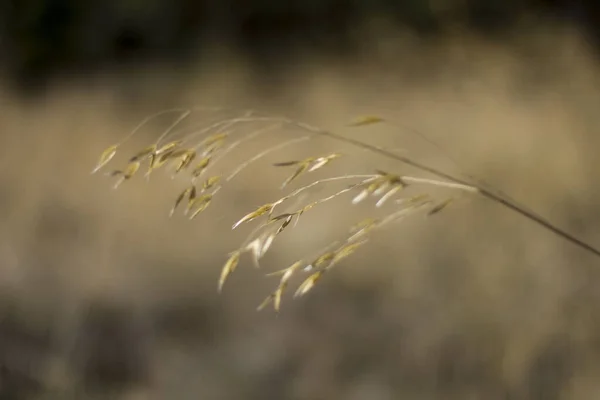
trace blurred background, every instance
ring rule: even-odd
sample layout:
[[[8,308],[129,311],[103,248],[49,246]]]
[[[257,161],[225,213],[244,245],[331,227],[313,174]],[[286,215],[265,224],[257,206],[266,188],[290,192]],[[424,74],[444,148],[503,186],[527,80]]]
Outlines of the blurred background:
[[[354,151],[355,156],[322,173],[369,173],[377,168],[417,175],[406,166],[326,140],[310,141],[253,164],[224,189],[218,201],[193,222],[167,213],[183,183],[158,173],[148,184],[139,178],[112,191],[113,181],[90,172],[103,149],[125,137],[145,117],[172,107],[226,106],[226,112],[194,111],[192,122],[202,125],[249,108],[276,115],[284,115],[397,151],[455,174],[485,181],[587,242],[600,246],[598,167],[600,90],[598,2],[534,0],[275,1],[107,0],[1,0],[0,15],[0,399],[371,399],[600,399],[600,302],[598,286],[600,260],[499,206],[469,197],[431,218],[416,216],[376,234],[370,244],[340,265],[306,297],[296,301],[286,295],[281,313],[254,310],[277,283],[263,272],[277,270],[339,237],[361,212],[370,216],[374,207],[353,208],[346,197],[316,209],[274,247],[258,271],[245,258],[219,295],[215,289],[223,262],[252,229],[230,230],[233,221],[274,197],[289,171],[271,168],[270,163],[332,150]],[[238,149],[222,166],[231,168],[268,144],[302,133],[286,128]],[[132,154],[152,141],[172,120],[157,117],[126,144]],[[377,114],[392,122],[351,130],[346,124],[358,115]]]

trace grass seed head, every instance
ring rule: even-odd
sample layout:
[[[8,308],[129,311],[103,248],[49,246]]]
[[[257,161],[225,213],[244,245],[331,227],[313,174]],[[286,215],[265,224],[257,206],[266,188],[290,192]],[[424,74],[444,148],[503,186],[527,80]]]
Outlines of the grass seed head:
[[[173,150],[183,142],[180,140],[176,140],[168,143],[167,143],[156,150],[155,153],[157,155],[161,155]]]
[[[145,148],[137,153],[133,156],[131,157],[129,161],[132,162],[140,161],[147,157],[152,156],[150,155],[155,154],[156,149],[156,145],[153,144]]]
[[[232,229],[236,229],[238,226],[242,224],[242,223],[249,222],[259,217],[271,212],[274,206],[274,204],[273,203],[269,203],[260,207],[254,211],[248,214],[243,217],[232,226]]]
[[[207,209],[211,203],[213,198],[213,194],[204,194],[194,199],[192,206],[189,208],[193,211],[189,218],[191,220]]]
[[[322,277],[325,271],[321,270],[316,272],[308,277],[298,288],[294,295],[294,297],[299,297],[303,296],[312,289],[315,285]]]
[[[238,249],[230,254],[229,258],[222,269],[218,285],[218,291],[221,292],[224,284],[230,274],[234,272],[240,260],[241,253]]]
[[[192,176],[194,180],[204,173],[210,163],[211,159],[211,157],[210,156],[206,156],[201,159],[196,165],[192,171]]]
[[[96,173],[97,172],[112,160],[116,153],[118,148],[118,145],[111,145],[106,149],[102,152],[96,165],[92,171],[92,173]]]
[[[221,178],[220,174],[215,176],[209,177],[210,178],[206,179],[202,185],[202,190],[205,191],[210,189],[220,182]]]

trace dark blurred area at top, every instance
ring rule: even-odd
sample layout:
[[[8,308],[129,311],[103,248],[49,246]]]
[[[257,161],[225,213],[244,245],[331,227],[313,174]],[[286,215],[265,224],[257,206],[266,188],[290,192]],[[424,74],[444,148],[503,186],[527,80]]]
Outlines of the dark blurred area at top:
[[[398,27],[409,30],[426,40],[438,38],[445,33],[447,26],[459,27],[469,33],[499,38],[525,17],[531,25],[539,19],[565,21],[579,26],[597,49],[600,42],[600,2],[596,0],[86,0],[0,0],[0,64],[6,77],[18,90],[33,91],[58,75],[78,75],[110,68],[141,63],[165,63],[179,65],[192,59],[196,61],[208,56],[213,44],[222,42],[250,61],[257,70],[270,74],[274,70],[281,71],[298,56],[307,54],[341,57],[351,56],[360,35],[359,26],[371,16],[382,16]]]

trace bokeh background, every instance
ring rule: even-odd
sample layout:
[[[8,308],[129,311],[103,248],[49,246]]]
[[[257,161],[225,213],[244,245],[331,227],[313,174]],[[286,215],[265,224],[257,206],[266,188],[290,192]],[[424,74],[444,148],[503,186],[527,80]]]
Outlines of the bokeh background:
[[[421,1],[226,1],[148,0],[142,1],[2,0],[0,12],[0,399],[369,399],[600,399],[600,261],[521,217],[479,198],[464,199],[433,218],[414,217],[377,234],[369,245],[342,264],[301,301],[285,298],[281,314],[254,309],[276,284],[245,259],[219,296],[215,286],[224,260],[249,231],[230,231],[231,222],[273,197],[288,172],[269,167],[270,162],[348,147],[325,140],[310,142],[253,165],[225,188],[218,202],[194,222],[167,213],[182,182],[158,174],[149,183],[137,180],[112,191],[112,181],[90,172],[101,151],[124,136],[148,115],[173,107],[224,106],[232,110],[255,109],[275,115],[285,115],[398,151],[453,173],[486,181],[580,238],[600,246],[598,168],[600,89],[597,1]],[[353,208],[345,198],[324,206],[305,218],[263,261],[264,270],[276,270],[336,238],[369,207]],[[375,167],[414,174],[403,165],[359,152],[324,173],[371,172]],[[298,135],[298,130],[284,129],[239,150],[228,159],[230,168],[269,143]],[[169,122],[158,118],[127,143],[132,152],[150,142]],[[346,123],[364,113],[380,115],[393,122],[352,131]],[[195,112],[193,121],[201,123],[220,117],[210,112]]]

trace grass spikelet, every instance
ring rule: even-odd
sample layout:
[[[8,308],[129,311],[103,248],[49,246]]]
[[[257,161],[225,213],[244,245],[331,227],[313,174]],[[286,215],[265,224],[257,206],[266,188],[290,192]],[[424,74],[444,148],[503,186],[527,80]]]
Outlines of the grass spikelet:
[[[202,175],[206,170],[209,165],[211,160],[211,156],[206,156],[199,161],[193,169],[191,175],[192,173],[192,178],[195,179]]]
[[[102,152],[96,165],[92,171],[92,175],[93,174],[97,172],[110,162],[114,157],[117,151],[118,147],[118,145],[111,145],[106,149]]]
[[[194,199],[190,207],[190,211],[193,210],[189,218],[191,220],[197,217],[201,213],[207,209],[211,203],[213,198],[213,194],[204,194]]]
[[[224,145],[226,140],[230,133],[219,133],[210,136],[204,139],[201,143],[201,147],[203,148],[202,155],[207,156],[213,153]]]
[[[358,223],[351,227],[350,231],[350,235],[351,235],[348,239],[349,243],[357,239],[357,238],[366,234],[376,227],[380,220],[373,218],[366,218]]]
[[[328,164],[332,161],[336,159],[341,157],[342,155],[338,153],[334,153],[332,154],[314,159],[309,169],[308,168],[308,172],[312,172],[317,170],[323,167]]]
[[[294,180],[309,169],[311,163],[313,159],[311,158],[300,162],[298,167],[291,176],[290,176],[282,183],[281,188],[284,188]]]
[[[183,200],[187,197],[188,199],[188,211],[196,195],[196,186],[192,185],[186,188],[178,195],[172,208],[171,207],[170,216],[173,216],[177,208]]]
[[[165,144],[156,150],[154,154],[157,156],[159,156],[173,150],[182,143],[182,140],[176,140]]]
[[[149,170],[147,174],[148,174],[153,170],[157,169],[163,166],[170,158],[175,151],[175,149],[169,149],[162,152],[157,152],[151,155],[151,160],[149,164]]]
[[[294,295],[294,297],[299,297],[303,296],[311,290],[315,285],[322,277],[324,273],[324,270],[320,270],[311,275],[304,281],[300,285]]]
[[[234,272],[240,260],[241,253],[238,249],[230,254],[230,256],[223,267],[221,273],[219,280],[218,287],[218,292],[221,292],[224,284],[230,274]]]
[[[175,168],[175,173],[178,173],[189,166],[195,158],[197,154],[195,150],[191,149],[188,149],[180,156]]]
[[[119,177],[113,187],[116,190],[124,181],[129,180],[136,174],[140,167],[140,162],[135,161],[133,162],[129,162],[126,167],[123,171],[118,170],[111,173],[111,176],[117,176]]]
[[[275,205],[276,204],[270,203],[269,203],[260,207],[254,211],[248,214],[243,217],[232,226],[232,229],[236,229],[237,227],[243,223],[249,222],[268,213],[270,213],[273,209]]]
[[[203,182],[202,187],[203,192],[212,188],[219,183],[221,179],[221,175],[215,175],[217,176],[212,176],[208,178]]]
[[[336,253],[333,251],[329,252],[327,252],[323,254],[318,257],[311,263],[304,268],[305,271],[310,271],[314,269],[318,269],[327,267],[333,260],[335,257]]]
[[[258,311],[262,311],[265,308],[272,302],[273,302],[275,297],[275,293],[271,293],[260,303],[256,310]]]
[[[132,162],[140,161],[147,157],[152,156],[150,155],[155,154],[156,150],[156,144],[155,146],[154,144],[149,146],[132,156],[129,161]]]
[[[333,153],[328,155],[319,157],[309,157],[299,161],[288,161],[275,163],[272,165],[280,167],[294,166],[298,166],[294,173],[289,177],[282,183],[281,188],[284,188],[301,175],[306,172],[312,172],[317,170],[323,167],[335,159],[341,157],[341,154],[337,153]]]
[[[136,174],[140,167],[140,162],[136,161],[132,161],[130,162],[129,162],[125,170],[124,171],[123,176],[126,180],[130,179]]]
[[[330,268],[337,263],[353,254],[359,247],[365,244],[368,240],[366,239],[359,242],[349,243],[336,250],[333,258],[327,268]]]
[[[300,260],[299,260],[295,262],[290,266],[282,270],[277,271],[267,274],[268,277],[281,275],[280,284],[281,285],[288,282],[290,278],[294,275],[294,273],[298,270],[304,265],[304,261]]]

